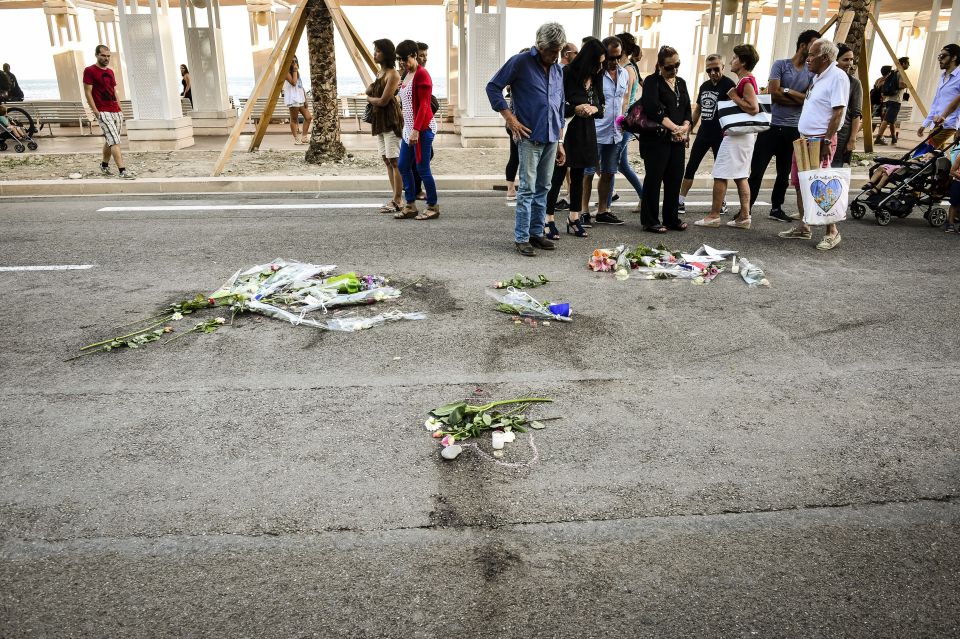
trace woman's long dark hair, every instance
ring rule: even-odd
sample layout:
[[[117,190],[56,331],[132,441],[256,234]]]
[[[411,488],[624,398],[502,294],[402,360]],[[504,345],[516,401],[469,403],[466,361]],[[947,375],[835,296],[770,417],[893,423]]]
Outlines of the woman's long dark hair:
[[[568,73],[578,82],[582,84],[585,83],[588,77],[593,77],[596,85],[596,78],[602,71],[600,58],[606,54],[602,42],[595,38],[590,38],[583,45],[575,60],[568,65],[569,69]]]
[[[677,50],[667,45],[660,46],[657,56],[657,61],[655,69],[655,73],[659,75],[661,74],[660,68],[667,59],[678,54]]]
[[[380,39],[374,41],[374,47],[381,52],[382,61],[381,63],[384,68],[395,68],[396,64],[396,50],[394,45],[390,39]]]

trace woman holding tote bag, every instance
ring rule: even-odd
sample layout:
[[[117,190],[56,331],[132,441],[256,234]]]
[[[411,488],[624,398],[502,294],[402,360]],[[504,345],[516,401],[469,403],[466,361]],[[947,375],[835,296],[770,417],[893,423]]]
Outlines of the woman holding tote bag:
[[[751,225],[749,177],[751,169],[751,162],[757,136],[756,132],[740,132],[733,128],[726,130],[717,155],[713,170],[714,183],[712,204],[710,213],[701,220],[695,221],[696,226],[719,227],[721,222],[720,215],[727,189],[727,180],[733,179],[737,187],[740,201],[740,210],[735,219],[727,222],[727,226],[742,229],[749,229]],[[751,44],[741,44],[733,48],[734,55],[731,61],[731,70],[738,75],[738,85],[729,91],[728,96],[742,111],[750,115],[757,115],[760,111],[757,82],[751,72],[759,60],[759,54]]]

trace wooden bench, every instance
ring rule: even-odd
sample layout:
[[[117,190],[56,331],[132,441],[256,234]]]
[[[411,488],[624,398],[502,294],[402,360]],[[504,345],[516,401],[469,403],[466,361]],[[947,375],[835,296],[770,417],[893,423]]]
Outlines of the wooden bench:
[[[88,111],[84,103],[55,100],[32,100],[17,104],[28,111],[34,119],[38,128],[44,125],[60,124],[65,125],[79,124],[82,135],[84,124],[88,127],[92,135],[93,117]],[[48,133],[53,137],[52,126],[48,126]]]
[[[282,98],[278,98],[271,117],[270,123],[284,123],[289,121],[289,109],[284,103]],[[258,98],[254,106],[250,116],[251,121],[258,122],[262,119],[267,103],[267,98]],[[249,100],[242,97],[238,99],[238,116],[243,112]]]

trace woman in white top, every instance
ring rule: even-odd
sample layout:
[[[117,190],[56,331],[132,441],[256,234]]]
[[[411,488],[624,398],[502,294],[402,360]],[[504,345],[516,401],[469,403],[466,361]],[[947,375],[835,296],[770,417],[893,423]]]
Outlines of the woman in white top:
[[[751,225],[749,178],[753,153],[757,137],[757,133],[735,134],[725,132],[715,159],[713,170],[714,181],[712,206],[709,214],[701,220],[694,221],[696,226],[719,227],[721,223],[720,217],[727,188],[727,179],[733,179],[737,187],[740,201],[740,210],[736,218],[727,222],[727,226],[742,229],[749,229]],[[760,109],[757,96],[759,92],[755,78],[751,72],[759,60],[759,55],[754,47],[748,44],[742,44],[734,47],[731,62],[731,69],[738,77],[737,86],[729,90],[727,97],[746,113],[756,115]]]
[[[308,142],[312,117],[306,106],[306,97],[302,79],[299,69],[298,61],[295,56],[292,61],[283,86],[284,101],[290,112],[290,126],[295,144],[304,144]],[[304,121],[302,132],[302,138],[298,128],[299,118],[302,113]]]

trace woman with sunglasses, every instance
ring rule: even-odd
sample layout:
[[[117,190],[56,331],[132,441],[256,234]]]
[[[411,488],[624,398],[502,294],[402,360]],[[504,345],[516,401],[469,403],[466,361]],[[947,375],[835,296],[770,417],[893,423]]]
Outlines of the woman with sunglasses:
[[[714,180],[712,205],[710,213],[702,219],[694,222],[698,226],[719,227],[722,205],[727,190],[728,180],[733,179],[737,187],[740,203],[740,210],[736,218],[726,223],[728,227],[747,229],[751,228],[750,191],[748,180],[751,170],[752,159],[757,138],[757,133],[744,133],[732,134],[728,132],[724,136],[714,164],[713,173]],[[742,111],[755,116],[760,110],[758,99],[759,89],[752,71],[759,60],[759,54],[751,44],[742,44],[734,47],[731,62],[731,69],[738,77],[737,86],[729,90],[726,99],[733,101]]]
[[[728,92],[737,85],[725,74],[723,57],[716,52],[707,56],[705,69],[708,78],[699,88],[697,99],[692,112],[692,126],[696,126],[699,120],[700,125],[693,142],[681,187],[679,206],[679,214],[685,213],[685,199],[693,184],[695,175],[708,150],[712,152],[715,161],[723,138],[717,114],[718,101],[725,100]]]
[[[417,42],[405,39],[396,46],[396,56],[399,63],[407,70],[401,82],[399,93],[403,118],[402,139],[398,162],[404,188],[405,206],[393,216],[397,219],[408,219],[427,220],[439,218],[440,212],[436,187],[430,166],[433,141],[437,130],[437,124],[431,106],[432,80],[428,72],[418,61],[419,50]],[[417,191],[414,173],[414,164],[423,183],[426,193],[426,210],[421,214],[416,207]]]
[[[287,74],[283,88],[284,101],[290,112],[290,126],[295,144],[304,144],[308,142],[312,117],[306,106],[306,97],[302,77],[299,71],[298,59],[294,56]],[[302,135],[298,129],[299,118],[302,113],[304,121]]]
[[[678,208],[681,183],[683,176],[685,153],[692,121],[691,102],[684,80],[678,76],[680,59],[676,50],[668,46],[662,46],[658,52],[656,71],[644,80],[641,100],[646,118],[661,125],[656,130],[641,135],[640,150],[645,166],[646,173],[643,186],[643,198],[641,220],[644,230],[653,233],[664,233],[668,230],[685,231],[688,225],[678,218]],[[660,203],[661,186],[663,190],[662,224],[660,220]]]

